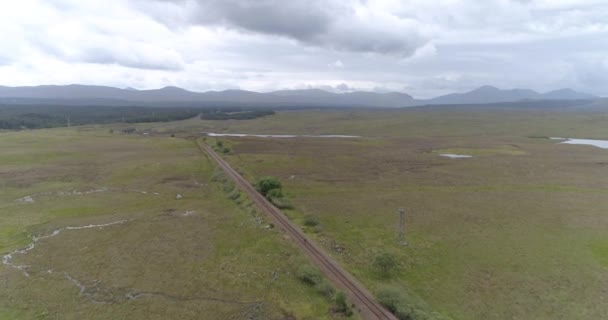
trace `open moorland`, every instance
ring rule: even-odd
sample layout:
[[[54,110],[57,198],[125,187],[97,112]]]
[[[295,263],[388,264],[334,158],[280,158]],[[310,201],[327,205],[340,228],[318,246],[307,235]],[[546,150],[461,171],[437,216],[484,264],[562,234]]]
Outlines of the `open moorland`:
[[[296,276],[298,268],[307,263],[306,258],[259,214],[247,199],[226,196],[233,187],[223,182],[213,163],[199,151],[193,140],[135,134],[110,133],[108,127],[88,126],[71,128],[0,133],[0,250],[2,257],[0,268],[0,319],[312,319],[332,317],[330,302],[315,289],[301,282]]]
[[[231,150],[223,157],[253,182],[264,176],[277,176],[281,181],[294,209],[284,211],[373,292],[380,296],[399,291],[401,300],[412,308],[412,314],[459,319],[599,319],[608,317],[608,236],[608,187],[608,150],[589,146],[565,145],[546,137],[608,138],[608,118],[603,108],[592,106],[584,108],[550,110],[497,108],[479,109],[462,107],[418,109],[391,111],[293,111],[251,121],[185,122],[145,129],[159,132],[184,129],[191,132],[219,132],[265,134],[334,134],[357,135],[361,138],[303,138],[217,137],[206,139],[213,144],[218,139]],[[399,264],[388,274],[379,274],[372,261],[382,253],[395,257]],[[398,207],[406,208],[406,238],[408,246],[397,243]],[[448,153],[456,153],[473,157],[456,159],[439,156]]]
[[[0,318],[19,319],[209,318],[310,319],[343,317],[317,289],[302,283],[295,274],[307,259],[257,212],[246,197],[237,194],[215,169],[215,165],[196,148],[193,138],[221,149],[223,158],[253,183],[264,176],[276,176],[283,185],[285,213],[385,304],[397,308],[403,319],[602,319],[608,317],[608,217],[605,213],[608,208],[608,150],[589,146],[561,144],[547,137],[608,139],[608,114],[602,104],[572,108],[430,107],[395,110],[320,110],[284,111],[254,120],[203,120],[197,118],[163,123],[116,124],[2,133],[0,163],[0,248],[4,256],[0,272]],[[209,133],[228,133],[309,135],[289,138],[205,136]],[[398,207],[406,209],[405,246],[397,241]],[[378,257],[388,257],[396,263],[379,269]],[[330,134],[359,136],[326,138],[313,137]],[[471,157],[452,159],[441,154],[457,154]]]

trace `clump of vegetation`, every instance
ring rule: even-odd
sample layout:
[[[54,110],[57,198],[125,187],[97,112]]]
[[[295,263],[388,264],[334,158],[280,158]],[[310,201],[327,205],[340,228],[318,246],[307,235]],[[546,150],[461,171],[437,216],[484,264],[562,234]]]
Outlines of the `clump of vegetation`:
[[[297,276],[300,280],[309,285],[315,286],[319,283],[323,281],[322,275],[321,275],[319,271],[311,266],[307,265],[302,265],[299,269],[297,273]]]
[[[385,277],[389,276],[392,271],[398,266],[398,262],[396,258],[393,254],[387,252],[383,252],[376,255],[372,263],[373,267],[383,276]]]
[[[273,192],[276,196],[277,191],[278,193],[279,191],[282,196],[282,184],[277,178],[273,177],[262,177],[256,184],[256,188],[263,196],[268,197],[271,191],[276,190],[278,190]]]
[[[294,208],[288,198],[284,196],[282,189],[282,184],[277,178],[273,177],[263,177],[255,185],[257,190],[270,201],[276,206],[281,209],[289,209]]]
[[[336,307],[335,311],[343,314],[347,316],[352,316],[353,312],[347,301],[346,295],[344,292],[340,291],[335,294],[334,300]]]
[[[282,209],[293,209],[293,206],[289,199],[285,197],[280,197],[282,198],[271,198],[270,200],[277,208]]]
[[[403,290],[391,287],[382,289],[377,295],[377,298],[380,304],[384,306],[400,320],[449,320],[450,318],[438,313],[434,312],[429,313],[424,306],[421,306],[420,302],[406,294]]]
[[[413,317],[413,309],[409,306],[405,296],[401,292],[396,289],[392,288],[387,288],[379,292],[377,296],[379,303],[386,307],[389,311],[395,315],[401,320],[419,320]]]
[[[322,279],[322,281],[316,285],[315,286],[316,290],[324,296],[329,299],[331,299],[334,297],[335,291],[334,287],[326,281]]]
[[[304,218],[304,225],[310,227],[314,227],[319,225],[320,223],[319,219],[317,217],[309,215]]]
[[[351,316],[353,312],[347,302],[346,295],[342,292],[336,292],[333,286],[324,279],[319,270],[309,265],[302,265],[297,273],[297,277],[303,282],[308,285],[314,287],[317,291],[328,299],[334,301],[335,305],[333,311],[341,313],[347,316]]]
[[[215,149],[215,150],[224,154],[227,154],[231,152],[231,151],[230,147],[226,146],[223,141],[219,140],[216,140],[215,146],[212,147]]]

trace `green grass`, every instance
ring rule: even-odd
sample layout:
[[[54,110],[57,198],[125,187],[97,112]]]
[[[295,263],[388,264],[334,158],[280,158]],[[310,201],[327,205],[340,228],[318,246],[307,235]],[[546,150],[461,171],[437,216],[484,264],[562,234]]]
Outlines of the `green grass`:
[[[0,165],[0,248],[4,253],[27,244],[30,234],[42,234],[67,225],[83,225],[124,218],[133,220],[123,226],[70,232],[50,239],[23,259],[38,266],[52,266],[104,284],[101,293],[122,295],[126,289],[168,292],[177,297],[204,294],[240,302],[264,301],[263,316],[279,318],[292,314],[299,319],[330,318],[328,301],[313,288],[303,285],[294,274],[306,259],[264,221],[250,201],[211,179],[214,168],[198,154],[191,141],[168,137],[172,133],[181,138],[201,132],[362,135],[356,139],[287,139],[221,138],[232,153],[223,156],[251,182],[265,175],[279,178],[295,209],[284,211],[376,295],[392,287],[416,312],[451,319],[602,319],[608,317],[604,294],[608,278],[606,166],[608,151],[592,147],[564,145],[539,137],[608,138],[608,118],[603,108],[542,110],[484,109],[454,107],[438,109],[299,111],[279,112],[272,117],[239,121],[204,121],[193,119],[168,123],[135,124],[131,126],[162,135],[109,135],[108,128],[120,129],[123,124],[1,134],[0,145],[7,158]],[[242,305],[199,300],[172,302],[156,297],[100,306],[85,302],[74,285],[59,277],[39,274],[26,280],[16,271],[1,267],[0,318],[138,318],[171,317],[194,318],[245,318],[253,311]],[[32,204],[17,203],[13,200],[37,193],[89,189],[101,186],[159,192],[160,196],[117,191],[79,196],[38,196]],[[380,276],[371,263],[380,251],[396,255],[399,266],[388,276]],[[397,207],[407,208],[407,247],[396,243]],[[474,158],[454,160],[439,157],[437,153],[471,154]],[[316,227],[304,226],[309,215],[319,220]],[[188,217],[179,215],[191,210],[197,213]]]
[[[210,181],[216,166],[198,151],[193,141],[177,138],[111,134],[101,125],[74,128],[2,133],[0,137],[0,174],[0,252],[4,254],[29,245],[33,236],[49,235],[55,230],[69,226],[82,226],[126,220],[126,223],[100,228],[64,230],[58,235],[40,240],[34,249],[24,254],[16,254],[11,262],[28,266],[29,277],[9,266],[0,264],[0,319],[154,319],[279,318],[292,315],[300,319],[330,319],[330,303],[295,277],[296,270],[307,259],[275,229],[267,229],[250,214],[251,204],[240,206],[224,194],[222,183]],[[87,286],[83,295],[67,275]],[[137,300],[128,299],[127,293],[148,292]],[[27,196],[32,196],[32,203],[16,201]]]
[[[285,213],[376,294],[387,288],[396,288],[419,312],[457,319],[597,319],[607,317],[604,288],[608,278],[606,243],[603,236],[608,232],[605,164],[608,151],[592,147],[559,145],[554,141],[527,136],[608,137],[602,110],[573,112],[568,111],[504,110],[472,112],[464,110],[423,111],[406,110],[402,111],[285,112],[271,118],[238,123],[229,121],[214,124],[218,128],[208,128],[209,123],[189,124],[210,131],[257,133],[308,133],[359,134],[367,137],[356,139],[280,139],[226,138],[234,153],[224,157],[252,182],[263,176],[277,176],[284,184],[284,190],[296,208]],[[379,276],[370,262],[380,252],[389,252],[398,257],[400,267],[389,277]],[[397,207],[407,208],[407,247],[399,246],[396,241]],[[437,153],[471,154],[475,158],[456,160],[439,157]],[[307,216],[316,216],[322,228],[315,230],[305,226]]]

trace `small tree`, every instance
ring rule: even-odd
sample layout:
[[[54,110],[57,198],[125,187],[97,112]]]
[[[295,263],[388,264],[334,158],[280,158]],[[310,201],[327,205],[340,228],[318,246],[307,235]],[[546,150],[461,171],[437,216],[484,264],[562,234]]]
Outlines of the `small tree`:
[[[373,265],[381,274],[385,276],[387,275],[393,270],[397,267],[397,261],[394,255],[390,253],[386,252],[384,252],[379,254],[374,258]]]
[[[263,196],[267,196],[271,190],[279,190],[279,192],[282,188],[282,184],[277,178],[273,177],[265,177],[261,179],[260,179],[256,185],[256,186],[258,190]]]

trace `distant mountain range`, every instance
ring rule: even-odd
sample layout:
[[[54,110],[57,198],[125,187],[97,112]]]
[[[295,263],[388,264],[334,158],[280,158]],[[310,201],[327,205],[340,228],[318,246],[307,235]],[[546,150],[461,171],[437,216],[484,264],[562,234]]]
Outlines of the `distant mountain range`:
[[[477,104],[520,101],[525,100],[585,100],[599,98],[593,95],[574,91],[570,89],[563,89],[544,93],[540,93],[527,89],[515,89],[505,90],[490,86],[483,86],[469,92],[448,94],[430,99],[415,99],[408,94],[396,92],[382,93],[357,91],[344,93],[335,93],[317,89],[295,90],[285,90],[263,93],[241,90],[234,90],[195,92],[176,87],[168,87],[152,90],[138,90],[131,88],[124,89],[102,86],[76,85],[57,86],[53,85],[26,87],[12,87],[0,86],[0,102],[9,103],[36,104],[104,105],[189,106],[216,106],[220,107],[231,106],[264,107],[382,107],[389,108],[428,105],[467,104]]]

